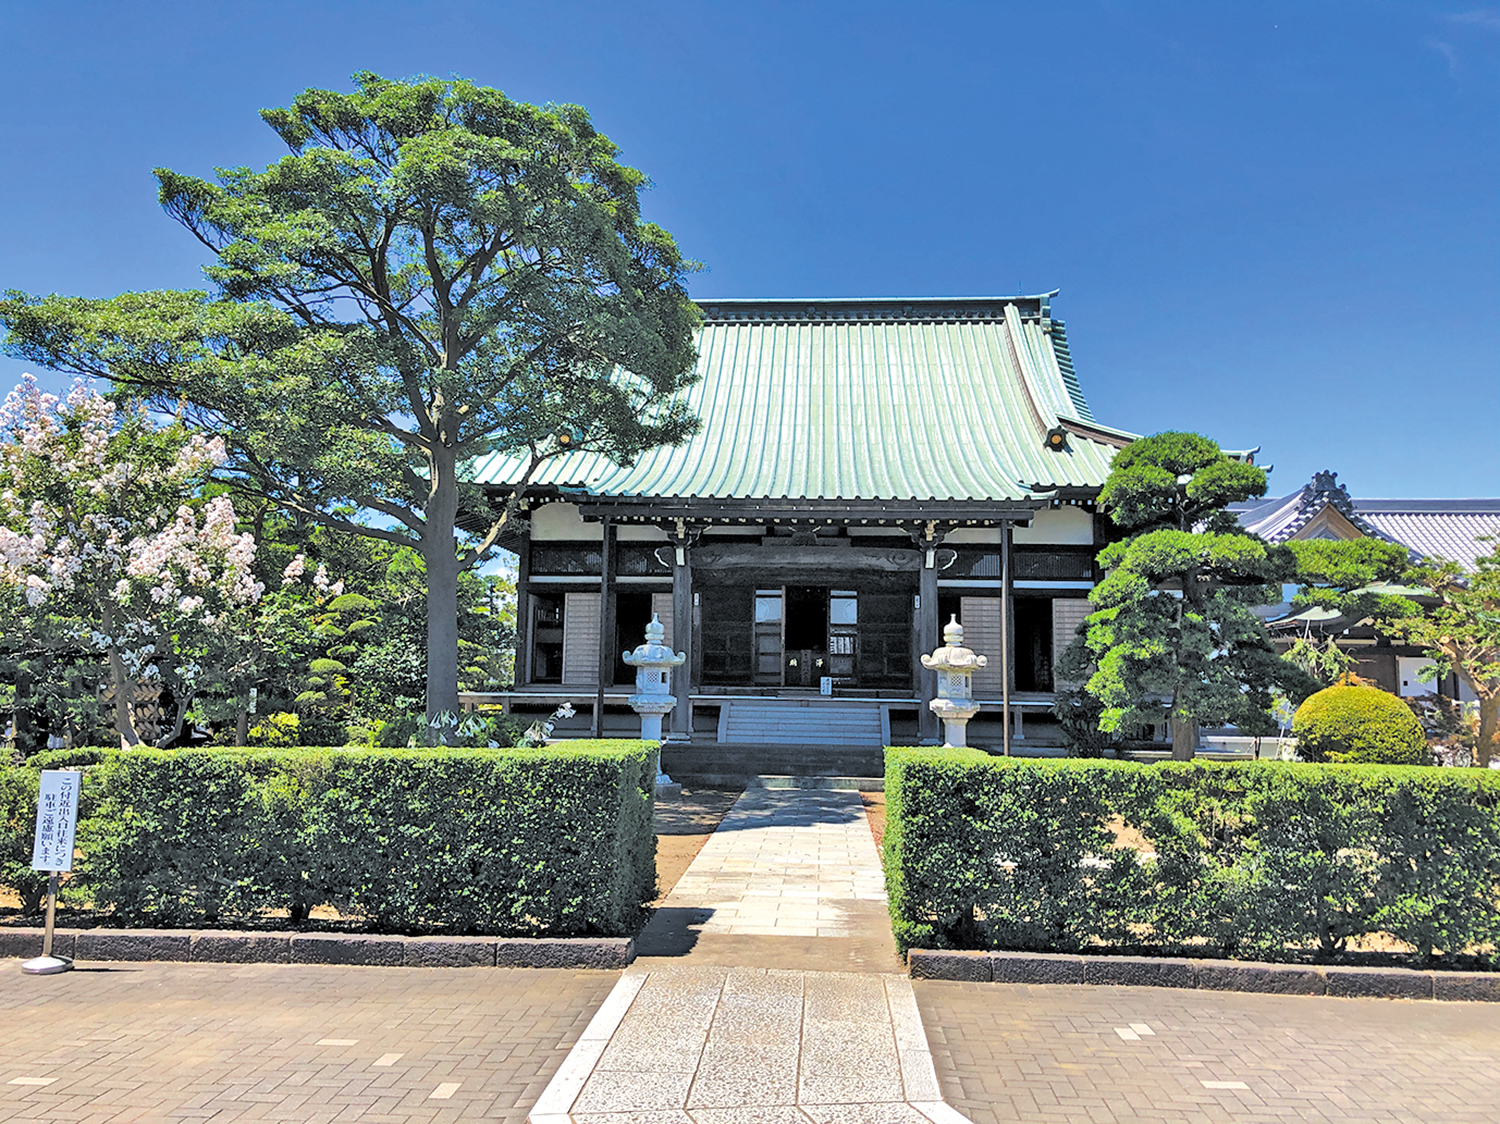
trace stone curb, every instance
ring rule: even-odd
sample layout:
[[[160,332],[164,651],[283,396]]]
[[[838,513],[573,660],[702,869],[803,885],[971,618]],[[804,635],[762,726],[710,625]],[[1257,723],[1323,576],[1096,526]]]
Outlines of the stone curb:
[[[1434,971],[1413,969],[1299,965],[1237,961],[1119,956],[1115,957],[1002,951],[988,952],[910,949],[907,957],[911,978],[974,982],[1150,986],[1207,990],[1346,997],[1500,1002],[1500,973]]]
[[[633,938],[506,938],[475,936],[435,936],[417,937],[353,934],[191,930],[97,929],[54,931],[53,954],[85,961],[165,961],[238,964],[259,963],[323,964],[422,967],[494,967],[623,969],[635,960],[636,950]],[[27,958],[40,955],[44,930],[0,927],[0,958]]]

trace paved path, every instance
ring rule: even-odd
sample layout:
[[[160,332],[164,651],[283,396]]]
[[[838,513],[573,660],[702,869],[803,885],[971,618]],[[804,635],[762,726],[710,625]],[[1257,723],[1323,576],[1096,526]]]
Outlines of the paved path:
[[[735,803],[637,940],[644,967],[663,969],[669,962],[741,966],[901,972],[890,928],[880,862],[858,792],[751,789]]]
[[[620,981],[530,1114],[532,1124],[963,1124],[967,1119],[943,1103],[910,981],[900,974],[886,910],[883,873],[858,793],[814,790],[749,790],[737,801],[677,884],[641,938],[643,956]],[[807,970],[854,965],[860,972]]]
[[[428,969],[295,965],[89,964],[72,973],[42,977],[22,975],[16,960],[0,960],[0,1122],[90,1124],[257,1121],[293,1124],[342,1122],[420,1124],[474,1120],[521,1121],[617,979],[616,972],[520,969]]]
[[[627,971],[530,1114],[531,1124],[851,1124],[964,1124],[966,1118],[944,1105],[909,979],[892,975],[682,967],[661,972]]]

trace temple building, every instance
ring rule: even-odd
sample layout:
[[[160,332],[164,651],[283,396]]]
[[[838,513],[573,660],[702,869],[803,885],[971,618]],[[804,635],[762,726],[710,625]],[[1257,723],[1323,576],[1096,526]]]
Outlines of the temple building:
[[[624,733],[638,727],[624,702],[634,678],[621,653],[638,645],[653,614],[688,661],[674,676],[669,738],[701,745],[881,745],[939,736],[928,705],[937,685],[918,657],[938,646],[942,625],[957,616],[969,645],[989,658],[973,682],[982,713],[970,724],[971,738],[999,745],[1006,712],[1020,741],[1052,704],[1054,661],[1087,611],[1106,523],[1093,506],[1114,454],[1134,436],[1095,421],[1076,377],[1065,330],[1045,295],[990,298],[704,301],[697,382],[686,395],[702,429],[681,446],[652,449],[627,468],[585,451],[548,460],[531,482],[520,532],[508,545],[519,554],[517,686],[500,700],[513,711],[540,713],[568,699],[591,731]],[[517,458],[496,455],[475,465],[477,481],[502,489],[519,479],[524,466]]]

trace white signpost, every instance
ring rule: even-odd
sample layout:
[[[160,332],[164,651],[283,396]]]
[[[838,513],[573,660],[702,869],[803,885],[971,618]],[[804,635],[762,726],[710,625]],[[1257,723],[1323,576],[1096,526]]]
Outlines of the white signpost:
[[[46,917],[42,955],[21,964],[23,971],[30,974],[52,974],[73,969],[72,959],[52,956],[56,899],[59,883],[59,873],[72,870],[79,789],[82,773],[75,771],[43,771],[40,775],[39,799],[31,869],[49,872]]]

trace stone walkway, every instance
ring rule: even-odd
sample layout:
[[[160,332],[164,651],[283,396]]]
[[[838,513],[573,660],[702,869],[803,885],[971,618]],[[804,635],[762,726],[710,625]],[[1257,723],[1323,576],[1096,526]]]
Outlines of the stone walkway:
[[[812,790],[749,790],[728,812],[639,939],[642,956],[622,978],[529,1115],[533,1124],[962,1124],[968,1119],[944,1104],[910,981],[900,973],[887,915],[883,873],[862,803],[855,792]],[[856,967],[858,971],[816,971],[828,967]]]
[[[618,984],[529,1115],[530,1124],[850,1124],[966,1124],[966,1118],[944,1105],[910,981],[903,977],[866,974],[687,967],[664,971],[629,971]]]
[[[636,942],[643,967],[663,969],[674,963],[713,964],[724,966],[898,972],[902,970],[890,930],[882,869],[859,795],[849,791],[752,789],[744,793],[724,818]]]

